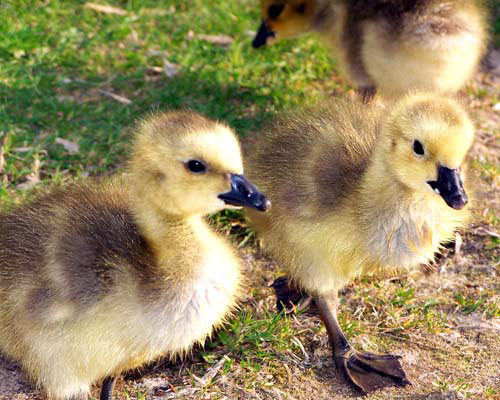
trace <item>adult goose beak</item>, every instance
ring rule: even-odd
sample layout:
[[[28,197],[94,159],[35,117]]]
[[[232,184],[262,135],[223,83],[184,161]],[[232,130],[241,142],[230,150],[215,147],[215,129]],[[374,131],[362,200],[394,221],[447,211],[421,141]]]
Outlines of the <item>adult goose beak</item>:
[[[262,46],[266,45],[268,36],[269,37],[275,37],[275,32],[269,30],[267,25],[265,21],[263,21],[260,26],[258,31],[253,41],[252,40],[252,45],[254,48],[258,48]]]

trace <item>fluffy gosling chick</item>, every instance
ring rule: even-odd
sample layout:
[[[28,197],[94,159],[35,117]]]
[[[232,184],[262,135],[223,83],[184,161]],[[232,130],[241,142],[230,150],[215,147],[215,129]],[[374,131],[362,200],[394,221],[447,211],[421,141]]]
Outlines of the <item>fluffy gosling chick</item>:
[[[261,0],[263,22],[252,44],[256,48],[278,39],[296,36],[311,31],[316,31],[331,48],[343,74],[350,82],[359,88],[364,98],[368,100],[378,91],[385,96],[399,95],[411,89],[424,88],[442,92],[454,92],[460,89],[471,77],[484,51],[487,38],[487,24],[486,9],[481,0],[354,0]]]
[[[123,371],[140,366],[164,354],[171,355],[186,353],[194,343],[203,342],[215,326],[219,325],[234,305],[240,282],[240,262],[229,244],[210,229],[202,216],[229,206],[249,206],[263,211],[269,209],[270,201],[244,178],[238,140],[228,127],[191,112],[169,112],[155,115],[140,124],[136,137],[128,175],[120,180],[93,183],[54,190],[7,214],[0,215],[0,350],[19,362],[51,399],[86,399],[92,382],[106,377],[100,399],[111,399],[114,378]]]
[[[245,162],[251,177],[273,200],[273,211],[265,215],[249,213],[268,250],[287,270],[293,284],[311,294],[326,326],[337,366],[359,390],[368,392],[390,384],[401,385],[409,383],[396,356],[361,353],[350,347],[336,320],[338,290],[358,276],[371,271],[414,267],[432,260],[441,243],[452,239],[454,231],[466,221],[468,214],[468,200],[462,181],[464,159],[473,139],[474,129],[469,117],[455,101],[430,94],[413,94],[403,98],[387,112],[375,107],[340,99],[327,105],[318,111],[299,113],[280,119],[263,133]]]

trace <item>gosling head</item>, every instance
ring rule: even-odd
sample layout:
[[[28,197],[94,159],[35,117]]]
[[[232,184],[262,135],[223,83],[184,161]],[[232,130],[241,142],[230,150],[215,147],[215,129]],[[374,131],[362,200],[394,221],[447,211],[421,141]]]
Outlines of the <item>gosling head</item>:
[[[474,135],[474,127],[466,112],[456,101],[430,94],[421,94],[407,96],[395,106],[385,125],[385,147],[383,157],[397,180],[405,186],[416,192],[425,193],[431,196],[440,196],[446,203],[450,207],[457,210],[464,208],[468,202],[468,198],[463,186],[462,171],[465,157],[472,143]]]
[[[315,0],[261,0],[261,10],[262,22],[252,44],[255,49],[280,39],[297,36],[305,33],[311,30],[315,6]]]
[[[247,206],[266,212],[270,207],[270,201],[242,175],[243,169],[239,143],[233,132],[224,124],[210,120],[194,112],[182,111],[174,111],[154,115],[141,123],[136,135],[133,154],[129,165],[133,192],[138,194],[137,200],[169,215],[185,216],[211,213],[227,207]]]

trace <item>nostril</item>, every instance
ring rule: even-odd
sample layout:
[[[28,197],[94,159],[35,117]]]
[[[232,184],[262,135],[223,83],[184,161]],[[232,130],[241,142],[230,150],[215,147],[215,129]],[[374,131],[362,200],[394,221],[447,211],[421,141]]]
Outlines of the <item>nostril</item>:
[[[236,186],[237,191],[241,194],[246,197],[251,197],[252,193],[253,193],[251,189],[243,182],[238,182]]]
[[[238,182],[236,186],[236,188],[237,192],[243,195],[248,197],[248,191],[244,185],[242,183]]]

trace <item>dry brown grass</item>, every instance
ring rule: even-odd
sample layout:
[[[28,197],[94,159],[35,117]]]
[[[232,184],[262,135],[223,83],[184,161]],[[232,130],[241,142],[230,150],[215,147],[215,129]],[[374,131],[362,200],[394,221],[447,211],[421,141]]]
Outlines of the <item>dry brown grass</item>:
[[[358,348],[376,352],[392,351],[402,355],[402,362],[413,385],[402,389],[389,389],[369,395],[365,399],[500,399],[500,195],[500,64],[496,70],[482,71],[464,94],[478,127],[478,135],[471,154],[471,164],[475,172],[476,200],[476,219],[461,235],[464,242],[458,252],[449,249],[432,268],[405,276],[387,279],[365,278],[345,288],[340,320],[348,336]],[[245,261],[248,290],[241,311],[228,328],[218,333],[204,351],[197,350],[191,358],[175,363],[161,362],[120,379],[115,392],[115,399],[295,399],[299,400],[352,399],[358,395],[341,380],[335,369],[324,329],[316,314],[305,314],[283,317],[274,315],[274,295],[268,284],[280,274],[279,268],[254,245],[240,251]],[[0,399],[40,399],[39,395],[14,365],[0,361]],[[93,395],[99,395],[97,386]]]

